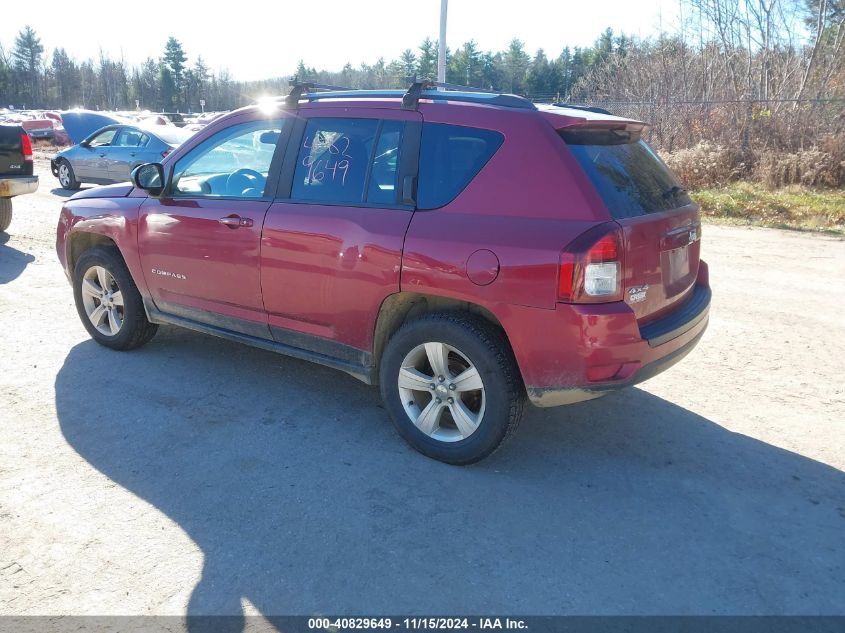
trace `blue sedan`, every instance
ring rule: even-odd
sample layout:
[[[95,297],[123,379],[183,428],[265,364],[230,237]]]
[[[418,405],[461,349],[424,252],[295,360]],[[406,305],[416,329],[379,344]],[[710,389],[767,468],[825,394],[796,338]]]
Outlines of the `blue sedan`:
[[[128,181],[131,170],[138,165],[151,162],[158,162],[190,136],[190,132],[171,126],[139,127],[116,123],[99,129],[77,144],[56,154],[51,161],[51,169],[63,189],[78,189],[82,183],[107,184]]]

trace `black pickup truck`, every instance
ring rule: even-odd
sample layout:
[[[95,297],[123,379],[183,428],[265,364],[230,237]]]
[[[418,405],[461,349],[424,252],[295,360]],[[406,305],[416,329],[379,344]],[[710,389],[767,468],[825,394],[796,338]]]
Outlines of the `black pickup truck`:
[[[14,125],[0,125],[0,232],[5,232],[12,220],[12,197],[23,194],[34,192],[38,186],[38,176],[34,175],[33,168],[33,158],[31,141],[24,129]]]

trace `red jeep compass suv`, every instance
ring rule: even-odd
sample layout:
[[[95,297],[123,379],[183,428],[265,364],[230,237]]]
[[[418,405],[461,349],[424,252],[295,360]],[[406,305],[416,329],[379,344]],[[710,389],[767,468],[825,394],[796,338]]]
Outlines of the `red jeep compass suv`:
[[[586,107],[537,106],[515,95],[442,90],[425,81],[403,91],[318,91],[325,87],[298,83],[287,98],[234,112],[213,122],[161,161],[135,168],[132,183],[90,189],[76,194],[63,206],[57,232],[57,252],[72,284],[80,319],[97,343],[124,351],[148,343],[160,323],[174,324],[327,365],[379,386],[387,409],[399,433],[419,452],[452,464],[468,464],[488,456],[519,424],[526,398],[540,408],[573,403],[645,380],[676,362],[697,344],[707,325],[710,300],[707,267],[700,259],[699,209],[641,136],[645,124]]]

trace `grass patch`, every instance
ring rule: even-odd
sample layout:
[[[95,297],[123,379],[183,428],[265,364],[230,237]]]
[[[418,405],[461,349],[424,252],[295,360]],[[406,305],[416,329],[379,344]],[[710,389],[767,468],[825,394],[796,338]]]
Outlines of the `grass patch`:
[[[693,199],[700,204],[702,216],[717,222],[823,232],[845,236],[845,190],[827,189],[818,189],[795,185],[771,191],[759,184],[746,182],[736,182],[722,187],[702,189],[691,192]]]

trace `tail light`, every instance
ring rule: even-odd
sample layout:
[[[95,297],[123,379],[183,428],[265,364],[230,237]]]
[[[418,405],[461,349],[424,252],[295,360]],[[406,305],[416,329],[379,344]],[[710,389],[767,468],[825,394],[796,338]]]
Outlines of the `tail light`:
[[[33,158],[33,153],[31,141],[29,135],[25,133],[21,133],[21,140],[22,152],[24,161],[28,162],[32,162]]]
[[[621,228],[613,222],[595,227],[577,238],[561,253],[559,272],[558,297],[559,301],[569,303],[603,303],[623,300],[622,285],[622,239]]]

